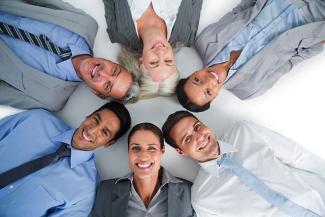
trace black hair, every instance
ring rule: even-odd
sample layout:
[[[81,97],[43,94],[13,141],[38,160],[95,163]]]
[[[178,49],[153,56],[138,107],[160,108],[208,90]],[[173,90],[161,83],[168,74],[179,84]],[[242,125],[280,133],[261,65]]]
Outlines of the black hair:
[[[210,102],[207,103],[201,106],[199,106],[190,101],[190,100],[184,90],[184,86],[188,79],[188,78],[184,79],[181,79],[178,83],[176,89],[176,94],[179,101],[182,106],[186,109],[193,112],[202,112],[208,110],[210,107]]]
[[[175,125],[181,120],[184,118],[188,117],[192,117],[197,120],[198,120],[192,113],[184,110],[182,111],[177,111],[174,113],[170,114],[165,122],[162,127],[163,134],[166,142],[174,148],[178,148],[178,146],[173,138],[170,136],[170,132]]]
[[[117,140],[118,139],[122,136],[129,130],[131,123],[131,117],[129,112],[126,107],[122,104],[114,101],[110,102],[109,102],[103,105],[93,113],[95,113],[105,109],[109,110],[116,114],[120,122],[120,127],[113,139]]]

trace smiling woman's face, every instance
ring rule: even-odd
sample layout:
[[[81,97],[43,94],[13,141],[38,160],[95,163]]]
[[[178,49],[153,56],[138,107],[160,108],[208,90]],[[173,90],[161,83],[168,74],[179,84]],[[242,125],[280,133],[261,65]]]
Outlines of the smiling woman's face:
[[[128,148],[129,162],[129,166],[134,175],[140,178],[144,178],[148,176],[156,175],[159,173],[161,156],[164,152],[164,149],[162,149],[159,139],[154,133],[148,130],[139,130],[134,133],[130,139]]]
[[[172,48],[168,42],[162,42],[158,41],[149,46],[144,45],[142,56],[139,61],[140,61],[140,66],[145,68],[148,74],[152,79],[154,81],[160,82],[166,79],[176,72],[176,68],[174,56]]]

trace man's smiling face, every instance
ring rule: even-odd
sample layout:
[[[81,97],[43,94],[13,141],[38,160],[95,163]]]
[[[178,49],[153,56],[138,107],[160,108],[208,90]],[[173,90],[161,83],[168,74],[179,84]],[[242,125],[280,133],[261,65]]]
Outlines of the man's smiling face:
[[[204,162],[213,159],[217,157],[219,153],[219,148],[218,143],[216,139],[210,129],[198,120],[193,117],[185,117],[176,123],[172,128],[169,133],[178,146],[177,151],[181,154],[187,155],[193,159],[200,162]]]
[[[99,147],[105,146],[109,146],[115,142],[114,137],[118,132],[120,128],[120,121],[115,113],[107,109],[103,109],[96,112],[87,117],[81,124],[74,134],[72,140],[72,147],[83,150],[93,150]]]
[[[132,84],[132,75],[125,68],[120,65],[106,59],[100,58],[89,57],[82,60],[78,66],[77,73],[82,80],[88,85],[97,96],[104,98],[111,97],[115,99],[122,99],[128,92]]]

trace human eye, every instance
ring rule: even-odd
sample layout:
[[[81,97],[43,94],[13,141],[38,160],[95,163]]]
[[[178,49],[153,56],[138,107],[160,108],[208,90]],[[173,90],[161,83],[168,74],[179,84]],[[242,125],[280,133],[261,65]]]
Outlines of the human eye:
[[[102,130],[102,131],[105,137],[109,137],[110,133],[109,134],[109,130],[105,129]]]
[[[149,148],[148,146],[148,150],[152,152],[156,151],[158,149],[154,146],[150,146]]]
[[[193,78],[194,83],[199,84],[200,83],[200,79],[196,77]]]
[[[95,124],[99,124],[99,119],[97,115],[93,116],[93,120],[97,123]]]
[[[131,149],[133,152],[138,152],[142,149],[138,146],[132,146]]]
[[[191,142],[191,136],[189,135],[190,136],[186,136],[184,140],[184,143],[187,144]]]
[[[109,81],[105,83],[104,90],[107,92],[111,92],[112,87],[112,83],[113,82]]]
[[[168,66],[172,66],[173,64],[173,60],[172,59],[169,59],[165,60],[165,62]]]
[[[158,61],[150,61],[149,64],[151,67],[154,67],[158,65]]]
[[[201,129],[201,125],[202,124],[198,123],[194,126],[194,131],[199,131]]]
[[[117,66],[113,68],[113,74],[112,74],[114,77],[118,75],[121,70],[120,67]]]
[[[206,93],[208,96],[212,96],[212,94],[209,88],[208,90],[207,88]]]

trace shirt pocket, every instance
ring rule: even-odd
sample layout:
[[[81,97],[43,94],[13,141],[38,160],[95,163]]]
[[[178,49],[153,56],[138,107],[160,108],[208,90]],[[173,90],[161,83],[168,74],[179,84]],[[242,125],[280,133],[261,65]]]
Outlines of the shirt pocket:
[[[7,195],[6,197],[1,199],[0,212],[2,217],[19,217],[28,215],[30,217],[38,217],[46,215],[49,212],[51,212],[51,209],[58,206],[62,203],[55,199],[45,187],[40,185],[33,187],[29,188],[24,186]]]

